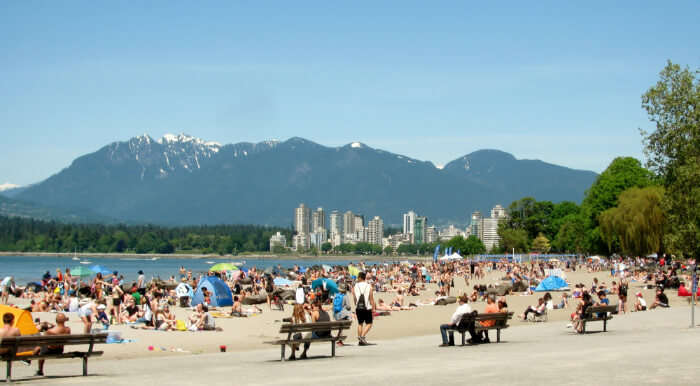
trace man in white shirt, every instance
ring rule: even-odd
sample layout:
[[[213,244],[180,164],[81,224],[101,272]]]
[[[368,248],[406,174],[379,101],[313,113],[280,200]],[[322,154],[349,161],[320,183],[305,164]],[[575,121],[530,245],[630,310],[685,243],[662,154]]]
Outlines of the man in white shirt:
[[[471,308],[467,303],[468,299],[465,293],[458,298],[459,305],[453,314],[448,324],[443,324],[440,326],[440,330],[442,337],[442,343],[439,347],[454,346],[454,331],[449,329],[459,327],[459,323],[463,315],[472,312]],[[470,343],[475,342],[476,336],[473,326],[466,326],[471,336]],[[448,332],[449,334],[449,342],[448,339]]]
[[[358,274],[358,281],[353,288],[352,291],[356,306],[356,313],[358,324],[358,338],[360,346],[367,346],[366,336],[372,326],[373,320],[373,315],[372,310],[376,308],[374,297],[374,292],[370,285],[366,281],[366,272],[363,271]]]

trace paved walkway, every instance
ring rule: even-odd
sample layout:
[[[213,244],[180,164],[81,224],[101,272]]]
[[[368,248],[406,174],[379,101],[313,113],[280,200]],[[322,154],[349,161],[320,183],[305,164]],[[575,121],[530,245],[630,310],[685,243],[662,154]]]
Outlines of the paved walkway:
[[[678,308],[617,316],[609,323],[609,333],[593,333],[582,336],[575,334],[561,322],[522,326],[514,321],[515,326],[503,331],[503,343],[474,346],[438,348],[440,341],[437,325],[435,335],[380,342],[370,347],[349,346],[338,349],[338,358],[330,358],[329,344],[311,346],[311,360],[279,363],[279,347],[243,353],[226,353],[125,360],[95,360],[90,363],[91,377],[80,377],[80,360],[47,362],[46,370],[50,378],[35,378],[30,376],[36,367],[14,366],[14,377],[18,383],[127,385],[218,384],[338,385],[351,384],[514,384],[637,384],[641,383],[696,384],[700,383],[700,365],[697,358],[700,345],[700,328],[689,329],[689,307]],[[602,329],[602,323],[589,324],[591,331]]]

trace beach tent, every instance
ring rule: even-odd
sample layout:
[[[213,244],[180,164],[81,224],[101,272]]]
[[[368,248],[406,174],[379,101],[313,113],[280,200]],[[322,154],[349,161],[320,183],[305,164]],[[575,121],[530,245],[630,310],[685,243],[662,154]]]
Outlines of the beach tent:
[[[233,306],[232,292],[226,283],[217,277],[211,276],[206,276],[200,280],[191,302],[193,306],[204,302],[202,291],[202,288],[206,288],[210,295],[210,305],[218,307],[227,306]]]
[[[568,288],[568,284],[559,276],[550,276],[543,280],[542,280],[536,288],[535,291],[539,292],[548,291],[554,291],[566,289]]]
[[[312,289],[315,290],[316,288],[323,287],[323,289],[327,291],[331,294],[334,294],[338,292],[338,286],[336,282],[330,279],[326,278],[321,278],[314,280],[312,283]]]
[[[192,298],[193,296],[193,290],[191,286],[189,284],[185,283],[179,283],[175,289],[176,295],[179,297],[188,297]]]
[[[13,326],[19,329],[22,335],[31,335],[38,334],[38,331],[33,321],[31,313],[28,311],[16,308],[3,305],[0,305],[0,327],[4,326],[1,316],[7,313],[10,313],[14,315],[14,324]]]

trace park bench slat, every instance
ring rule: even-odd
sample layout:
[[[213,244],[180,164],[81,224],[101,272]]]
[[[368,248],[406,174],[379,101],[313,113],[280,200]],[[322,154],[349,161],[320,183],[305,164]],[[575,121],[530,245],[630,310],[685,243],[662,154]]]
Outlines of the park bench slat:
[[[83,376],[87,376],[87,366],[88,358],[92,356],[101,356],[104,351],[93,351],[94,344],[99,344],[106,343],[108,334],[106,333],[88,334],[45,336],[40,335],[3,338],[0,342],[0,347],[9,351],[0,355],[0,360],[7,362],[6,383],[11,382],[11,374],[12,362],[20,360],[49,359],[82,358],[83,367]],[[76,351],[58,354],[32,355],[27,355],[17,356],[17,352],[21,350],[25,351],[34,347],[41,346],[68,346],[89,345],[88,351],[82,352]]]
[[[335,347],[336,341],[346,339],[346,336],[341,336],[342,331],[350,328],[352,324],[352,320],[344,320],[342,321],[335,321],[311,323],[299,323],[301,324],[287,323],[283,324],[280,328],[280,334],[287,334],[287,338],[264,343],[277,345],[281,345],[281,361],[285,361],[285,347],[293,345],[318,342],[331,342],[332,357],[335,357]],[[293,339],[293,334],[305,332],[330,332],[331,336],[323,338],[319,338]]]

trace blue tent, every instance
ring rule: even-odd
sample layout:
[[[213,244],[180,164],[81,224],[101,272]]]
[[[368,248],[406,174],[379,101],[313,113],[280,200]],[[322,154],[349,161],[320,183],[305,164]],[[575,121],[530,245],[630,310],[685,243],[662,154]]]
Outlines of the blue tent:
[[[204,302],[203,301],[202,288],[206,288],[210,295],[210,305],[218,307],[225,306],[233,306],[232,292],[226,283],[220,279],[214,276],[206,276],[200,280],[191,303],[193,306]]]
[[[568,284],[559,276],[549,276],[540,282],[538,286],[536,287],[535,291],[539,292],[548,291],[553,291],[562,290],[568,288]]]

